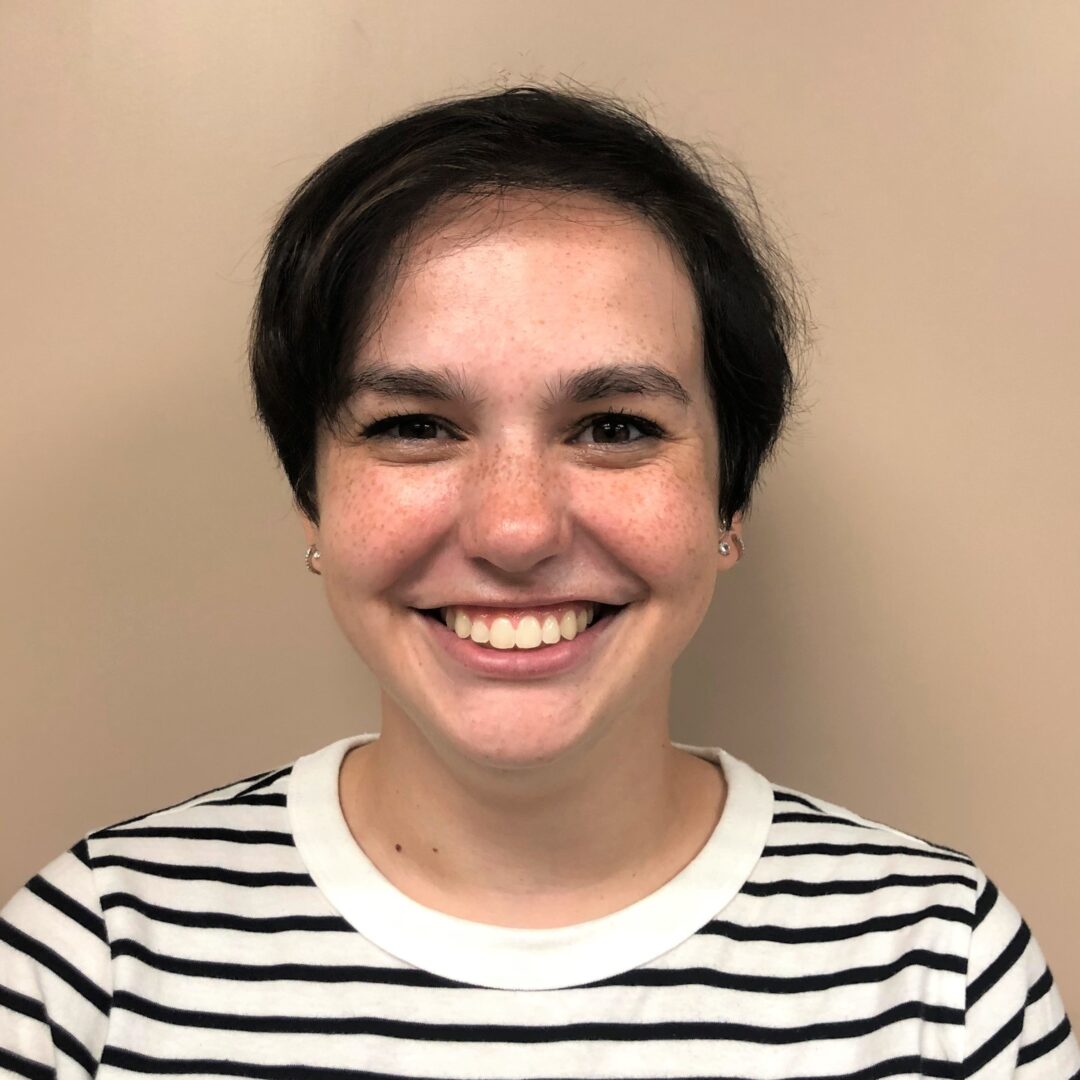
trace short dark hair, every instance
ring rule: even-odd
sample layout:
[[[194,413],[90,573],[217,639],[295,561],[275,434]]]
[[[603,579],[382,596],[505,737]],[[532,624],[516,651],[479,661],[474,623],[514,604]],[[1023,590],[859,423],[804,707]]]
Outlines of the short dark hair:
[[[722,518],[747,509],[762,466],[774,450],[799,388],[790,355],[802,329],[797,291],[784,262],[769,241],[751,192],[748,196],[756,218],[738,213],[732,197],[693,148],[663,135],[623,103],[597,95],[539,86],[521,86],[427,105],[370,131],[326,160],[295,190],[269,240],[251,328],[250,359],[257,413],[270,436],[301,511],[318,523],[315,460],[319,428],[334,429],[348,397],[356,350],[396,272],[411,232],[437,205],[454,196],[481,196],[518,190],[592,194],[637,211],[663,233],[683,259],[697,296],[704,337],[704,363],[719,430],[719,508]]]

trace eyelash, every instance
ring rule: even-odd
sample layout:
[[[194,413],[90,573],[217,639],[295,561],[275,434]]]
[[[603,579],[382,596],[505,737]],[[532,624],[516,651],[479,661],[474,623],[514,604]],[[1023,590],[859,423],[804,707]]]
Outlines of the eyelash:
[[[391,439],[395,441],[413,443],[434,442],[439,440],[391,436],[387,434],[393,427],[406,421],[420,421],[434,424],[451,432],[451,427],[447,423],[432,415],[420,413],[402,413],[381,418],[363,427],[360,432],[361,439]],[[626,440],[630,443],[639,442],[646,438],[664,438],[666,433],[660,426],[649,420],[623,410],[614,409],[586,417],[579,425],[575,434],[579,435],[600,422],[613,419],[618,423],[629,424],[640,429],[643,438]],[[620,445],[620,443],[595,443],[591,445]]]

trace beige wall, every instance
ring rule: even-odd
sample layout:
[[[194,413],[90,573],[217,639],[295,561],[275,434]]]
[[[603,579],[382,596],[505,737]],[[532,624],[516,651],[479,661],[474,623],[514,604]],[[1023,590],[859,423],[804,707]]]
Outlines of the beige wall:
[[[285,485],[250,417],[242,348],[260,248],[275,211],[291,187],[329,152],[374,123],[418,101],[507,79],[571,77],[646,104],[667,130],[716,142],[744,163],[803,274],[818,328],[805,410],[747,526],[748,558],[721,582],[713,611],[682,666],[673,724],[677,739],[721,743],[774,778],[971,853],[1030,920],[1073,1010],[1080,1010],[1078,725],[1080,324],[1076,298],[1080,255],[1080,5],[1039,0],[603,3],[586,0],[352,2],[6,0],[0,7],[0,218],[3,222],[3,362],[0,401],[3,753],[0,762],[0,893],[5,894],[86,830],[276,764],[375,722],[373,684],[333,628],[315,580],[307,575]]]

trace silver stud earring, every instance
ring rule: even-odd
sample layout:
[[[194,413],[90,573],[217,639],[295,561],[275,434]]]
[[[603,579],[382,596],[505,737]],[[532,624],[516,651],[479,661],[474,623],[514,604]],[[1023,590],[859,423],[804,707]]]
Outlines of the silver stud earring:
[[[312,573],[321,576],[321,572],[315,564],[321,557],[320,553],[314,544],[309,546],[305,554],[305,562],[308,570]]]
[[[724,557],[728,556],[731,551],[731,547],[727,539],[729,533],[732,540],[738,548],[740,557],[744,556],[745,550],[745,546],[738,534],[731,532],[731,522],[725,518],[721,518],[720,522],[721,532],[721,537],[719,541],[718,548],[719,553]]]

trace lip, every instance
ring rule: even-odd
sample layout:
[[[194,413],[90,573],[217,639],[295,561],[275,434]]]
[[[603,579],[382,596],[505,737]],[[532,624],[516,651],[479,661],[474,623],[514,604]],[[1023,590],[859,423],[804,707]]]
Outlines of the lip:
[[[469,638],[461,638],[444,624],[415,611],[412,615],[422,623],[439,653],[447,658],[454,667],[498,679],[520,680],[537,679],[563,674],[588,661],[602,643],[612,625],[622,614],[622,609],[595,622],[571,640],[563,640],[555,644],[524,650],[516,649],[500,650],[479,646]]]
[[[459,598],[439,604],[412,605],[415,609],[430,610],[437,608],[470,608],[512,611],[519,611],[552,607],[590,604],[608,606],[620,606],[616,601],[602,601],[595,597],[582,594],[568,595],[558,597],[518,597],[506,599],[488,598],[476,600],[464,600]]]

